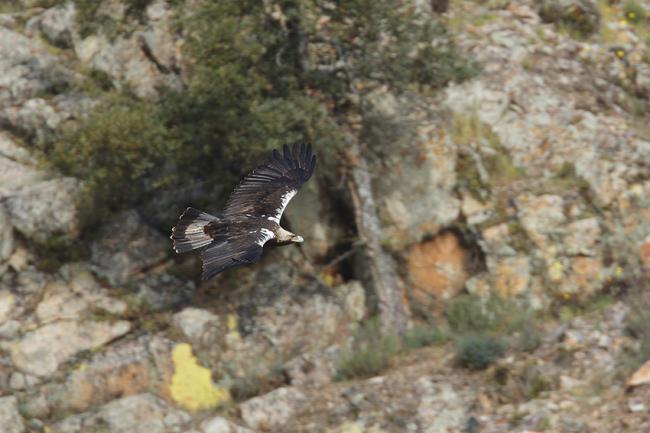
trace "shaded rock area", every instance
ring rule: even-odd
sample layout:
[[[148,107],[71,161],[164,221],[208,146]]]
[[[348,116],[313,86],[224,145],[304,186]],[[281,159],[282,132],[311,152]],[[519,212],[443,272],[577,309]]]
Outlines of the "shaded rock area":
[[[316,175],[287,208],[282,224],[305,238],[304,245],[271,250],[255,266],[238,268],[203,283],[197,255],[173,255],[168,230],[185,207],[207,203],[213,213],[231,186],[197,179],[182,186],[150,185],[156,196],[87,225],[86,217],[96,210],[86,199],[96,185],[54,171],[45,157],[53,136],[62,141],[111,92],[137,104],[157,104],[188,87],[196,63],[186,45],[192,35],[182,26],[198,2],[105,0],[101,1],[23,1],[0,4],[0,432],[17,433],[159,433],[502,433],[650,432],[650,302],[648,298],[650,262],[650,31],[648,1],[546,0],[415,2],[419,20],[433,19],[428,10],[438,10],[463,56],[476,60],[478,73],[470,79],[453,81],[439,91],[413,86],[398,91],[387,85],[370,86],[349,125],[358,128],[384,233],[380,247],[397,261],[403,291],[400,297],[412,313],[409,334],[383,339],[365,333],[379,310],[357,234],[345,175],[354,161],[337,161],[339,149],[323,155]],[[278,55],[274,68],[339,68],[336,50],[293,33],[294,19],[277,1],[266,1],[264,14],[315,63],[307,66]],[[500,354],[476,371],[460,358],[463,336],[453,325],[460,315],[474,326],[470,337],[493,344],[469,346],[469,355],[484,361],[495,347]],[[342,109],[360,96],[348,90],[324,104],[323,111]],[[493,302],[503,302],[513,322],[495,325]],[[327,41],[331,15],[308,17]],[[345,359],[362,364],[358,376],[341,374]],[[264,83],[265,93],[282,92],[283,84]],[[150,169],[166,173],[173,161],[165,161]]]
[[[128,211],[114,217],[112,221],[105,225],[100,233],[97,241],[91,246],[92,254],[91,261],[95,266],[99,275],[106,277],[113,285],[123,284],[140,271],[161,261],[167,256],[166,250],[169,244],[168,240],[156,230],[143,223],[137,212]]]

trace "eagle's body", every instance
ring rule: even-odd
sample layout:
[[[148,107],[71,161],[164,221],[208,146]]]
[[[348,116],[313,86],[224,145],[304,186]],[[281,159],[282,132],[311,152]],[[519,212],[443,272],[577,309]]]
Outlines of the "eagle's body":
[[[279,225],[283,211],[302,185],[312,176],[316,163],[316,157],[312,155],[310,144],[293,145],[292,151],[286,144],[282,155],[276,150],[266,163],[253,170],[234,190],[226,206],[222,217],[217,217],[188,207],[172,230],[171,238],[174,243],[174,250],[179,253],[202,248],[203,278],[207,279],[218,273],[235,266],[256,263],[260,258],[265,244],[277,246],[303,242],[303,238],[284,229]]]

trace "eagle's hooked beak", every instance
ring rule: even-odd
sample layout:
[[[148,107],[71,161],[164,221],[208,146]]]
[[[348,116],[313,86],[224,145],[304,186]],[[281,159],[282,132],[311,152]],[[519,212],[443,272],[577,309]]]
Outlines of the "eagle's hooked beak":
[[[304,241],[303,237],[298,235],[294,235],[291,240],[295,243],[300,243],[304,242]]]

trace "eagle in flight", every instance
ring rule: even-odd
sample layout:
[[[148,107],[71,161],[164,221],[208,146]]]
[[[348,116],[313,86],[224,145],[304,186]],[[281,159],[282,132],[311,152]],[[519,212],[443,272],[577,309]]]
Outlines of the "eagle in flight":
[[[237,266],[259,262],[265,244],[278,246],[304,242],[303,238],[282,228],[280,222],[283,211],[302,185],[312,176],[316,165],[316,156],[312,154],[311,144],[293,144],[291,149],[285,143],[282,154],[275,149],[268,160],[245,177],[234,190],[225,207],[222,217],[217,217],[190,207],[183,212],[178,222],[172,229],[173,248],[178,254],[202,248],[203,277],[204,281],[225,270]]]

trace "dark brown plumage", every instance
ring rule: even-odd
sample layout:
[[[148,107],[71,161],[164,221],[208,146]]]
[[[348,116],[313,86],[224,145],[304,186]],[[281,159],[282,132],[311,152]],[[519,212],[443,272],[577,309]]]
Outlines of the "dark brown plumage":
[[[226,205],[221,218],[200,211],[193,208],[187,208],[172,231],[172,238],[175,252],[180,253],[202,248],[203,278],[207,279],[227,269],[244,264],[251,264],[259,261],[265,244],[282,245],[302,242],[303,238],[285,230],[279,224],[284,209],[299,189],[313,174],[316,163],[316,156],[312,155],[311,144],[295,144],[291,150],[286,144],[281,155],[276,149],[267,161],[247,175],[233,192]]]

